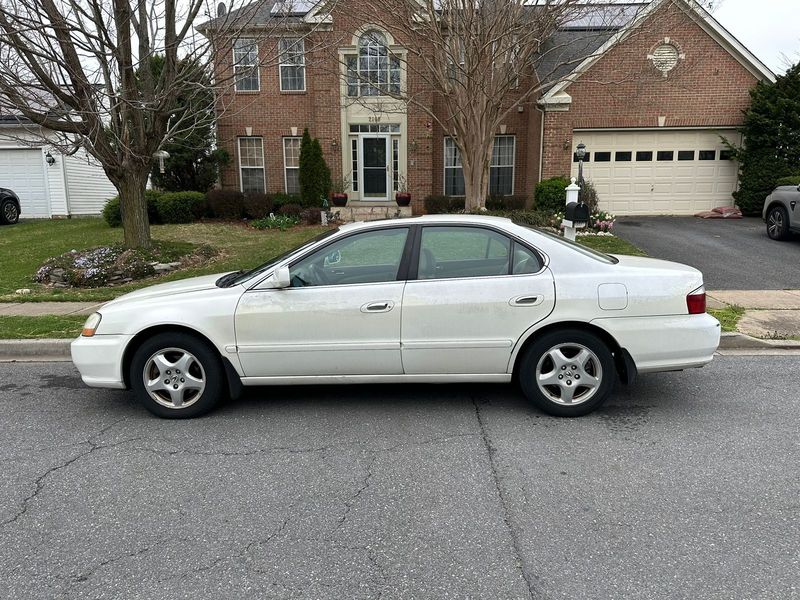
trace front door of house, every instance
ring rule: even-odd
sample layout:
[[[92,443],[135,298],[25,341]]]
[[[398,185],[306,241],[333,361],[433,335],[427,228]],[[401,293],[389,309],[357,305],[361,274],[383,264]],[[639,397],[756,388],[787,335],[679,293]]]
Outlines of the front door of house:
[[[384,201],[389,199],[389,171],[388,164],[390,136],[382,135],[366,135],[361,137],[362,153],[362,173],[363,189],[362,200]]]

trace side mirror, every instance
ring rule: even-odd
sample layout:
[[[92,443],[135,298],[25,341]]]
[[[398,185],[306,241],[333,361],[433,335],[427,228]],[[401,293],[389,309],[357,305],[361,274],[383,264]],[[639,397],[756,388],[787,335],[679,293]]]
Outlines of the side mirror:
[[[270,277],[269,279],[264,282],[264,287],[268,289],[281,289],[290,287],[291,284],[290,273],[288,266],[283,266],[276,269]]]

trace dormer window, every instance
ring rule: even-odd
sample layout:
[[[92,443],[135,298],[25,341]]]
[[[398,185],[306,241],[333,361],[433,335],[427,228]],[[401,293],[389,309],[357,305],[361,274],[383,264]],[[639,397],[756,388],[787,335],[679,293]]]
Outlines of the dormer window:
[[[347,96],[376,96],[400,94],[400,62],[398,58],[390,54],[388,47],[386,36],[378,30],[368,30],[360,38],[358,44],[358,56],[346,56],[347,66]]]

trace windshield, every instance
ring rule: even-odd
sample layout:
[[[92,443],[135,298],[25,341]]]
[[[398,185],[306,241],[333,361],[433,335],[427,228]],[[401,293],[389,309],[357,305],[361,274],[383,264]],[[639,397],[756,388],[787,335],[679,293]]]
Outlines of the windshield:
[[[229,280],[226,277],[222,287],[229,287],[240,284],[250,279],[258,276],[264,273],[274,266],[279,263],[292,254],[300,251],[336,233],[340,229],[334,228],[322,233],[298,246],[287,251],[252,269],[236,275],[236,277]]]
[[[615,264],[619,262],[619,260],[612,256],[595,250],[573,241],[564,238],[560,236],[545,230],[529,226],[525,226],[525,227],[545,236],[552,240],[567,246],[580,253],[595,259],[606,263]]]

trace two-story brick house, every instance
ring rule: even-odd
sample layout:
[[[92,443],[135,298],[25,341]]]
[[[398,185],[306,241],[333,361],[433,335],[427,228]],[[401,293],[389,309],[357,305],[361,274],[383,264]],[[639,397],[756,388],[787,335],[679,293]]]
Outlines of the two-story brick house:
[[[691,0],[654,0],[646,5],[632,0],[630,18],[602,25],[579,19],[562,28],[550,42],[555,48],[539,66],[555,82],[530,102],[520,103],[496,132],[490,177],[490,194],[530,196],[540,179],[578,172],[573,153],[581,141],[588,147],[583,172],[597,187],[602,207],[619,214],[687,214],[730,202],[737,183],[737,169],[720,137],[738,140],[736,129],[749,102],[749,89],[759,81],[774,81],[774,74],[717,22],[708,12]],[[221,186],[243,190],[296,193],[300,137],[304,128],[320,140],[333,174],[349,183],[350,206],[380,215],[395,213],[394,193],[405,187],[412,193],[414,213],[423,212],[422,199],[430,194],[463,195],[463,179],[455,145],[430,116],[413,104],[393,100],[392,93],[401,88],[437,110],[440,99],[406,68],[408,41],[392,35],[355,0],[340,0],[326,13],[325,4],[295,6],[269,38],[243,37],[216,57],[217,69],[242,69],[235,86],[220,99],[219,142],[234,159],[221,174]],[[276,20],[276,4],[266,3],[253,9],[249,19],[254,32]],[[365,80],[382,82],[378,86],[365,84]],[[270,62],[270,53],[281,58]]]

